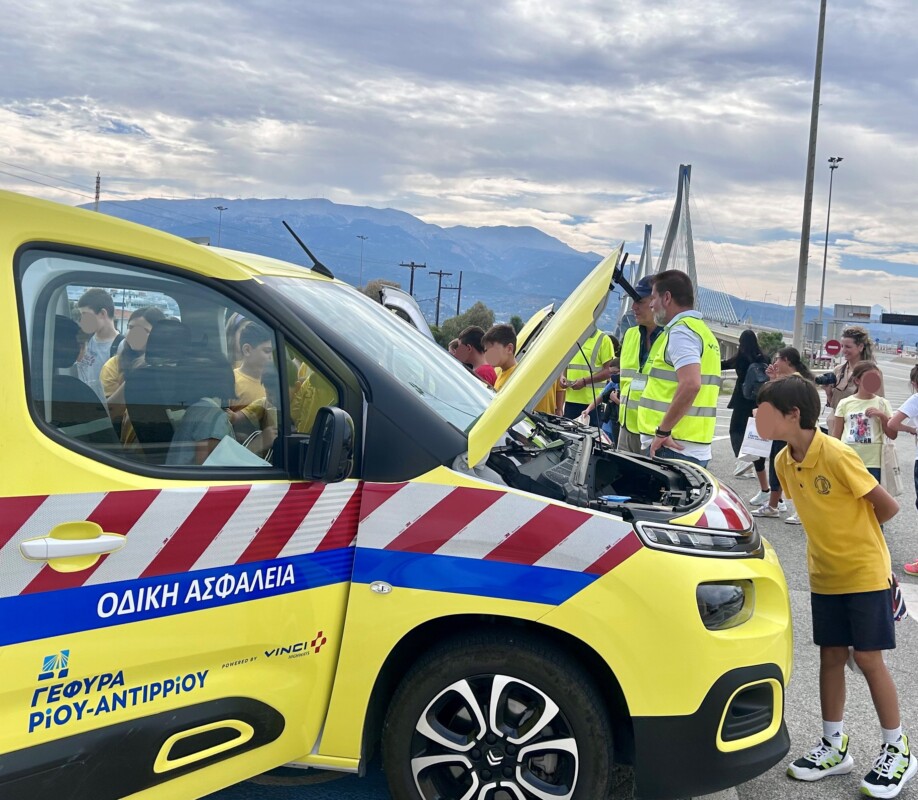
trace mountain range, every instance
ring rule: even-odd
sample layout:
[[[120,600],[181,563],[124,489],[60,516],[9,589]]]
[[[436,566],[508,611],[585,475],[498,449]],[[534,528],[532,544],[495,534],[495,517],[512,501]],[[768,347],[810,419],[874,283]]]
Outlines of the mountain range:
[[[296,263],[312,263],[281,223],[285,220],[321,262],[341,280],[358,286],[374,278],[395,281],[407,290],[414,274],[414,295],[428,319],[435,322],[439,272],[451,273],[442,277],[440,321],[455,314],[458,300],[463,311],[479,300],[492,309],[497,320],[507,320],[516,313],[524,319],[548,303],[560,304],[605,254],[578,251],[540,230],[529,226],[441,227],[399,210],[338,204],[326,199],[239,199],[217,198],[172,200],[151,198],[137,201],[105,201],[99,206],[102,212],[178,235],[233,249],[254,252]],[[727,294],[739,319],[787,331],[793,325],[793,308],[766,302],[749,301]],[[874,336],[918,339],[915,328],[873,325]],[[606,328],[614,326],[619,297],[613,294],[601,321]],[[819,309],[807,306],[806,320],[816,319]],[[405,265],[413,263],[427,267],[410,270]],[[832,311],[828,308],[823,317],[830,320]],[[461,297],[457,290],[461,278]]]

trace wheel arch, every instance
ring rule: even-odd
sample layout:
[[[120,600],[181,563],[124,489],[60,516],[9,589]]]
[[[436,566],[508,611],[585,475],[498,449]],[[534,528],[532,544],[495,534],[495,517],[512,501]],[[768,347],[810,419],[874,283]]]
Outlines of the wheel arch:
[[[466,614],[447,616],[428,621],[407,632],[390,652],[376,678],[364,722],[360,762],[365,766],[374,757],[380,742],[383,725],[390,701],[404,675],[424,652],[451,640],[459,640],[471,633],[506,631],[508,634],[525,635],[562,649],[584,667],[593,680],[604,701],[614,732],[614,756],[617,763],[633,763],[634,739],[632,722],[626,699],[616,676],[602,657],[585,642],[559,629],[532,621],[494,615]]]

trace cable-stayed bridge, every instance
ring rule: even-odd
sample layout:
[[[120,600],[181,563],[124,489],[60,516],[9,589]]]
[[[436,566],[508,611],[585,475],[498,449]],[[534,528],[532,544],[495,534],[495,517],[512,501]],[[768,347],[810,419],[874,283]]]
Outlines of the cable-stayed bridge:
[[[651,245],[651,225],[645,225],[643,247],[640,260],[626,276],[632,285],[645,276],[672,269],[684,272],[691,278],[695,293],[695,306],[702,314],[721,343],[722,352],[726,358],[735,352],[740,333],[744,328],[756,326],[742,324],[724,287],[723,276],[714,258],[713,249],[708,245],[703,246],[707,256],[700,265],[696,259],[695,240],[692,223],[691,182],[691,165],[680,165],[674,206],[659,254],[654,264]],[[624,292],[620,305],[616,330],[618,336],[635,324],[629,296]]]

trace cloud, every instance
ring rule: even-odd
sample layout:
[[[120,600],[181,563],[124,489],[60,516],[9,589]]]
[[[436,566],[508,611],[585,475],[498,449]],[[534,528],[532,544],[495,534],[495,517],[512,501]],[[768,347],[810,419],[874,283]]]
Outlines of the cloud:
[[[669,219],[678,164],[692,163],[696,242],[707,244],[727,287],[735,274],[754,292],[796,284],[818,5],[807,0],[752,4],[725,0],[572,0],[561,5],[543,0],[473,0],[444,6],[418,0],[382,5],[374,0],[352,0],[320,7],[290,1],[204,4],[173,0],[150,3],[74,0],[66,5],[38,0],[8,9],[0,33],[0,162],[2,186],[69,202],[84,202],[100,170],[105,197],[186,196],[328,197],[334,201],[401,208],[437,224],[530,224],[584,250],[606,251],[622,240],[637,254],[645,223],[653,223],[658,244]],[[827,298],[841,301],[853,290],[877,303],[893,290],[918,313],[918,277],[905,274],[918,257],[911,207],[918,158],[916,60],[910,34],[918,25],[918,6],[891,0],[836,0],[829,6],[812,225],[811,271],[820,271],[830,154],[846,158],[834,178]],[[819,289],[811,279],[807,299],[815,304]]]

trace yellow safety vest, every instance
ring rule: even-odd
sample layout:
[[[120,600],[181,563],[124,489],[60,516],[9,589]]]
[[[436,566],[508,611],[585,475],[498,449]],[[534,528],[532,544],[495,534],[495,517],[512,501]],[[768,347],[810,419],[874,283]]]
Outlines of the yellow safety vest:
[[[654,345],[659,345],[652,359],[648,358],[648,381],[639,403],[638,427],[641,434],[653,434],[660,425],[676,394],[678,383],[676,370],[666,359],[666,346],[670,332],[675,325],[685,325],[702,339],[702,349],[700,366],[701,386],[692,406],[674,428],[672,434],[674,439],[702,444],[710,444],[714,437],[718,396],[721,383],[720,350],[718,342],[703,320],[693,317],[682,317],[673,325],[667,326]]]
[[[583,378],[587,378],[601,369],[603,364],[615,357],[614,348],[609,338],[604,332],[597,330],[573,355],[566,371],[566,378],[570,382]],[[587,405],[600,395],[603,388],[601,385],[593,386],[588,385],[580,389],[566,388],[565,400],[569,402]]]
[[[648,374],[661,341],[664,337],[662,333],[652,342],[643,370],[640,366],[640,355],[642,332],[637,325],[625,331],[620,357],[620,392],[621,402],[619,412],[620,423],[630,432],[639,433],[638,417],[640,400],[647,382]]]

